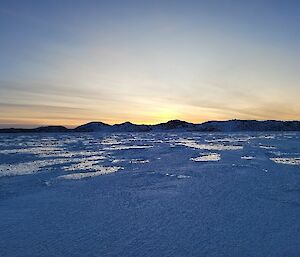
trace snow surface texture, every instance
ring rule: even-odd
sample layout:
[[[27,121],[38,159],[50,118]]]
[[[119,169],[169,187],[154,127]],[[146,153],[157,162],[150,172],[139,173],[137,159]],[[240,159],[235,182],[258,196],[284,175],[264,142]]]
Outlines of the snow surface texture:
[[[58,134],[0,134],[0,257],[79,256],[146,256],[195,256],[230,257],[300,256],[300,133],[282,133],[123,133],[116,134],[94,133]]]

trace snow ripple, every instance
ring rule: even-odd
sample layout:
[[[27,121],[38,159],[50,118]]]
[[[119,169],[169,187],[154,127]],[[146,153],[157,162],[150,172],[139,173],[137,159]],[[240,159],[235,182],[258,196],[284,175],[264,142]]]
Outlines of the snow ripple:
[[[210,154],[206,154],[199,157],[194,158],[190,158],[190,160],[197,162],[202,162],[213,161],[217,161],[221,160],[221,155],[217,153],[208,153]]]
[[[292,158],[285,158],[278,157],[274,158],[271,158],[269,159],[276,163],[280,164],[293,165],[300,165],[300,157]]]
[[[123,150],[138,149],[142,149],[151,148],[154,146],[148,145],[112,145],[111,147],[105,148],[103,149],[106,150]]]
[[[97,169],[97,171],[93,172],[87,172],[75,173],[64,175],[57,177],[57,179],[76,180],[77,180],[94,177],[102,175],[116,172],[121,169],[123,168],[121,167],[110,167],[98,166]]]
[[[219,151],[228,150],[239,150],[243,149],[243,146],[237,145],[233,145],[215,144],[201,144],[194,142],[196,141],[188,140],[183,140],[185,139],[178,141],[177,145],[180,145],[196,149],[207,150],[215,150]]]

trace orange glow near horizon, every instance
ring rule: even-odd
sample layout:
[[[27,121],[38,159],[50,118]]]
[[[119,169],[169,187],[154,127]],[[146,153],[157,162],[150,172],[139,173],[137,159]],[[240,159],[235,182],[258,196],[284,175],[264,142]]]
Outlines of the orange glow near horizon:
[[[63,115],[54,116],[48,115],[48,117],[41,112],[34,112],[25,114],[24,112],[18,117],[10,117],[0,118],[0,123],[2,128],[15,127],[32,127],[54,125],[59,125],[71,128],[93,121],[100,121],[111,125],[123,123],[128,121],[135,124],[140,124],[151,125],[166,122],[172,120],[182,120],[193,123],[200,123],[211,120],[228,120],[236,118],[239,119],[252,119],[263,120],[270,119],[293,120],[297,120],[297,118],[287,114],[285,117],[268,116],[264,117],[263,116],[239,115],[234,116],[229,113],[223,113],[222,111],[213,109],[193,108],[182,108],[180,112],[174,106],[168,110],[167,108],[158,108],[152,112],[139,112],[135,115],[130,115],[131,113],[125,115],[122,113],[113,117],[110,117],[106,115],[98,115],[91,110],[92,115],[86,115],[86,113],[72,113],[71,117],[66,119]],[[195,115],[189,115],[189,111]],[[72,118],[72,116],[76,116],[79,118]]]

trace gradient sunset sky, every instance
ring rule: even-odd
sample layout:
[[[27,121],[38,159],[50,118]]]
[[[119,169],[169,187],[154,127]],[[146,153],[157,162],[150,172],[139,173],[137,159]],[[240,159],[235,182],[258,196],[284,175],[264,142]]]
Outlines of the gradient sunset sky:
[[[0,0],[0,127],[32,127],[42,125],[65,125],[70,127],[95,120],[112,124],[126,121],[149,124],[178,119],[199,123],[207,120],[244,119],[269,119],[300,120],[300,1],[294,0],[271,1],[257,0],[245,1],[241,0],[171,1],[164,0],[132,1],[122,0],[92,1]]]

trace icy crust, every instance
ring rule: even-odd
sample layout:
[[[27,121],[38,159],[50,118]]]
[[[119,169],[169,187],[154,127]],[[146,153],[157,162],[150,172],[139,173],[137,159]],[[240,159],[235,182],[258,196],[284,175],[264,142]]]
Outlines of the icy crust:
[[[298,256],[300,251],[299,241],[300,231],[299,211],[300,207],[299,161],[300,153],[300,134],[268,133],[171,133],[126,133],[117,135],[96,133],[57,135],[52,137],[25,135],[27,137],[0,135],[0,228],[1,234],[0,247],[1,257],[20,256],[40,257],[61,256],[105,256],[109,255],[126,257],[137,256],[255,256]],[[114,146],[146,146],[150,148],[130,148],[126,150],[104,150]],[[259,145],[276,147],[276,150],[260,148]],[[198,240],[193,240],[195,234]],[[160,244],[161,238],[165,243]]]
[[[269,150],[267,149],[276,149],[276,147],[275,146],[263,145],[259,145],[259,148],[265,149]]]
[[[137,159],[133,159],[129,161],[131,162],[129,163],[136,164],[140,164],[149,163],[150,161],[149,160]]]
[[[41,168],[46,166],[44,161],[36,161],[34,162],[23,163],[17,164],[13,164],[15,165],[9,164],[4,164],[0,165],[0,177],[7,176],[11,176],[22,175],[31,174],[39,171]]]
[[[43,160],[38,160],[30,162],[21,163],[15,164],[0,164],[0,177],[5,176],[15,176],[33,174],[45,170],[50,170],[55,165],[60,165],[62,169],[70,171],[75,170],[80,170],[85,169],[89,170],[94,169],[94,165],[102,161],[104,157],[93,156],[86,158],[63,158]],[[70,164],[75,162],[75,164]]]
[[[241,159],[248,160],[252,160],[256,158],[252,156],[251,156],[241,156]]]
[[[111,147],[104,148],[104,150],[123,150],[138,149],[142,149],[151,148],[154,146],[148,145],[120,145],[114,146],[116,145],[112,145]]]
[[[191,176],[185,175],[179,175],[166,173],[165,175],[169,177],[174,177],[178,179],[187,179],[191,178]]]
[[[239,150],[243,149],[243,146],[237,145],[233,145],[215,144],[212,143],[208,144],[200,144],[192,140],[183,139],[179,139],[181,140],[178,140],[177,145],[185,146],[188,147],[196,149],[207,150],[215,150],[219,151],[232,150]]]
[[[177,178],[180,179],[186,179],[190,178],[190,176],[184,175],[178,175]]]
[[[256,135],[240,134],[188,133],[184,134],[168,133],[146,133],[142,134],[132,133],[112,134],[105,135],[97,134],[49,136],[43,137],[31,136],[7,137],[3,136],[0,146],[0,157],[10,161],[0,163],[0,177],[7,176],[15,176],[55,171],[78,173],[87,172],[89,173],[103,171],[103,165],[116,164],[126,167],[126,170],[141,170],[152,167],[156,168],[159,167],[154,160],[164,160],[164,157],[159,155],[162,149],[164,154],[169,154],[173,151],[184,154],[190,150],[204,150],[197,156],[192,158],[188,157],[183,160],[190,160],[194,162],[218,162],[222,163],[228,154],[237,158],[234,165],[238,165],[238,160],[251,160],[256,159],[255,162],[249,162],[249,165],[256,165],[259,148],[263,149],[266,153],[274,156],[271,160],[277,164],[299,165],[299,153],[295,144],[293,148],[293,152],[288,151],[284,148],[280,148],[279,142],[297,140],[299,134],[258,134]],[[182,158],[178,155],[172,161]],[[222,160],[221,155],[217,151],[222,151]],[[167,165],[165,162],[158,165]],[[248,149],[245,153],[243,149]],[[236,154],[234,151],[240,151]],[[182,148],[183,145],[186,149]]]
[[[102,166],[98,166],[99,160],[88,159],[86,160],[82,160],[81,162],[77,163],[64,167],[62,168],[67,171],[82,170],[95,170],[102,167]]]
[[[300,154],[297,152],[288,152],[274,151],[272,151],[268,152],[277,156],[297,156]]]
[[[33,174],[43,170],[54,165],[58,165],[60,164],[62,165],[67,163],[71,161],[64,159],[54,159],[52,160],[38,160],[30,162],[14,164],[4,164],[0,165],[0,177],[7,176],[15,176]]]
[[[121,169],[123,168],[119,167],[106,167],[98,165],[97,166],[93,168],[97,170],[98,171],[92,172],[85,172],[75,173],[64,175],[58,176],[57,179],[76,180],[90,178],[102,175],[116,172]]]
[[[113,137],[108,137],[102,140],[101,143],[103,145],[111,145],[122,144],[122,142],[120,141],[118,141],[118,137],[112,136]]]
[[[244,142],[248,142],[250,140],[256,138],[254,137],[248,136],[242,137],[236,136],[238,137],[232,137],[218,138],[210,139],[206,139],[205,142],[210,143],[227,143]]]
[[[276,163],[280,164],[293,165],[300,165],[300,157],[292,158],[288,158],[274,157],[276,158],[271,158],[269,159]]]
[[[60,148],[50,147],[36,147],[32,148],[21,148],[5,150],[1,150],[0,153],[1,154],[22,154],[20,153],[27,154],[41,155],[44,154],[53,153],[57,152],[61,150]]]
[[[221,155],[217,153],[210,153],[208,154],[202,154],[201,156],[194,158],[190,158],[190,160],[197,162],[204,162],[213,161],[217,161],[221,160]]]

